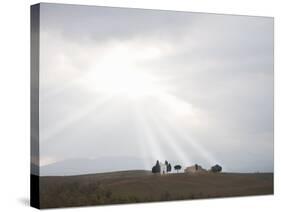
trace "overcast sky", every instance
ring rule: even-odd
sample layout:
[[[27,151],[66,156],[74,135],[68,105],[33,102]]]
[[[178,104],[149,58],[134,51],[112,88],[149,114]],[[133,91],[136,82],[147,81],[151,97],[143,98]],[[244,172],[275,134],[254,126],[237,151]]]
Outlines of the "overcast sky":
[[[150,169],[156,159],[167,160],[180,164],[184,167],[197,163],[207,168],[217,163],[226,171],[250,172],[255,171],[273,171],[273,18],[181,12],[103,7],[41,4],[40,41],[40,166],[64,160],[85,158],[94,159],[110,157],[133,157],[143,160],[143,168]]]

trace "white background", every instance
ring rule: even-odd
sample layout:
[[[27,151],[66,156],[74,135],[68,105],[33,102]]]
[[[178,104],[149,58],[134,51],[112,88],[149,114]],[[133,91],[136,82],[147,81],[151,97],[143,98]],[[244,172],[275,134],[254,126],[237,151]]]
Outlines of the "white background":
[[[30,25],[30,19],[29,5],[39,2],[32,0],[30,1],[16,0],[1,1],[0,8],[0,126],[0,211],[30,211],[35,209],[29,207],[29,189],[30,117],[30,73],[29,69],[30,53],[30,40],[29,35]],[[193,11],[219,13],[252,15],[271,16],[275,16],[275,175],[274,196],[267,196],[188,201],[183,201],[164,203],[130,204],[131,205],[108,206],[90,207],[66,209],[59,209],[70,211],[87,211],[94,210],[98,212],[123,211],[187,211],[229,211],[248,210],[257,212],[260,211],[275,211],[281,203],[280,162],[280,107],[280,92],[281,88],[280,83],[280,34],[281,7],[278,0],[190,0],[186,1],[174,0],[167,1],[163,0],[84,0],[54,1],[50,0],[47,2],[74,3],[79,4],[117,6],[158,9]]]

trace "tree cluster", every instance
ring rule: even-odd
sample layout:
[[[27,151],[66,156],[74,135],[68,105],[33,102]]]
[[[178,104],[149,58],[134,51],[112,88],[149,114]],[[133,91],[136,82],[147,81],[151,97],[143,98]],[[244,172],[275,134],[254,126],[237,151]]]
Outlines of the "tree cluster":
[[[172,171],[172,167],[170,163],[169,164],[167,160],[165,160],[166,169],[168,169],[165,171],[170,172]]]
[[[211,171],[217,173],[217,172],[221,172],[222,171],[222,167],[220,165],[216,164],[216,165],[211,167]]]
[[[157,159],[156,163],[152,168],[152,173],[160,173],[161,169],[159,161]],[[166,171],[167,173],[172,171],[172,167],[170,163],[166,160],[165,159]]]
[[[156,164],[156,165],[152,167],[152,173],[160,173],[160,169],[161,171],[159,162],[157,159]]]

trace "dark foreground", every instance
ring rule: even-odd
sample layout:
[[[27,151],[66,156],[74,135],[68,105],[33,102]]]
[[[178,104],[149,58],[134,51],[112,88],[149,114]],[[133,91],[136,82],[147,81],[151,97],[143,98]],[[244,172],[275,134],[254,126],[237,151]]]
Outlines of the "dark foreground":
[[[164,175],[154,175],[146,171],[125,171],[123,172],[118,172],[98,174],[75,176],[49,177],[40,177],[40,208],[66,207],[109,204],[128,203],[145,202],[162,201],[206,198],[225,197],[273,194],[273,173],[236,174],[232,173],[222,173],[218,174],[210,173],[193,175],[184,173]]]

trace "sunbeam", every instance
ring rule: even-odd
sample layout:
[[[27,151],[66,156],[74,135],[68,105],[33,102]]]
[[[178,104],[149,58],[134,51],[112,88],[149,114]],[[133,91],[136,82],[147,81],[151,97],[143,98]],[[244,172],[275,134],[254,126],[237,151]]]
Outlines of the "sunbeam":
[[[135,123],[137,126],[137,131],[136,138],[135,140],[138,147],[138,151],[139,151],[141,156],[143,159],[143,164],[145,168],[145,169],[150,170],[152,165],[152,161],[151,161],[153,156],[146,143],[146,139],[139,139],[144,137],[149,139],[143,128],[143,123],[141,119],[141,117],[138,110],[134,104],[132,106],[134,113],[135,114],[131,114],[135,117]]]
[[[144,146],[145,146],[145,150],[147,155],[150,160],[150,164],[149,167],[150,169],[152,165],[151,162],[153,162],[153,163],[157,160],[165,160],[165,155],[162,149],[161,144],[162,143],[159,143],[158,139],[155,135],[155,132],[150,128],[148,123],[145,117],[145,115],[143,111],[139,106],[140,105],[135,105],[135,112],[137,123],[139,123],[139,128],[138,126],[139,132],[142,136],[139,137],[144,137],[146,138],[142,141]]]
[[[92,112],[100,108],[106,104],[112,97],[113,96],[105,96],[97,100],[93,103],[87,105],[80,109],[79,112],[75,113],[74,113],[70,116],[69,116],[65,119],[57,122],[55,125],[51,126],[43,131],[42,132],[40,136],[41,142],[43,143],[50,140],[54,136],[58,133],[66,129],[72,124],[80,120]]]
[[[40,100],[41,102],[45,102],[49,101],[54,97],[60,95],[64,95],[64,93],[68,93],[71,89],[75,88],[79,88],[83,87],[83,83],[84,84],[88,81],[91,74],[90,72],[86,72],[84,73],[82,72],[81,74],[74,79],[62,82],[63,83],[60,83],[58,87],[55,86],[42,93]]]
[[[175,137],[181,140],[183,140],[187,143],[205,159],[209,164],[210,165],[214,164],[218,162],[218,159],[217,159],[201,145],[194,139],[191,136],[188,132],[189,129],[186,129],[185,126],[179,126],[175,123],[169,118],[165,115],[159,113],[159,111],[155,110],[152,112],[158,117],[159,121],[159,123],[166,124],[166,129],[168,129],[172,131]],[[186,104],[185,102],[177,98],[173,98],[174,104]],[[174,107],[170,107],[170,111],[172,112],[176,109]],[[166,100],[165,96],[161,96],[162,100],[166,101]],[[166,105],[171,105],[170,103]],[[177,111],[174,112],[177,113]],[[174,127],[177,126],[179,127]]]
[[[177,161],[184,165],[185,164],[191,164],[192,161],[188,155],[188,152],[184,151],[184,149],[177,143],[179,142],[175,142],[176,137],[174,137],[170,132],[169,134],[169,130],[165,124],[159,118],[155,113],[152,114],[150,110],[149,118],[150,118],[148,123],[151,128],[156,129],[156,132],[154,133],[158,132],[159,136],[161,139],[161,143],[164,143],[161,145],[165,145],[169,147],[168,148],[172,150],[174,155],[177,155],[177,158],[173,158],[173,160]]]

